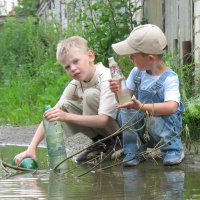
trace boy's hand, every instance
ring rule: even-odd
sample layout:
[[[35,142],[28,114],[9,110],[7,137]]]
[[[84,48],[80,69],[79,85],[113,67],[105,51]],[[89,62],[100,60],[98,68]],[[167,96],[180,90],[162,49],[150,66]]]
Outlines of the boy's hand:
[[[44,117],[49,121],[65,121],[66,115],[67,113],[59,108],[60,107],[54,107],[48,110],[44,113]]]
[[[121,104],[117,105],[117,108],[125,108],[129,109],[133,108],[137,110],[139,110],[142,106],[143,104],[138,100],[134,97],[131,99],[133,101],[123,104]]]
[[[122,78],[118,79],[111,79],[109,80],[110,86],[110,90],[114,93],[118,93],[116,92],[120,91]]]
[[[16,165],[19,166],[19,165],[24,158],[30,157],[35,160],[36,160],[36,152],[35,151],[27,150],[26,151],[19,153],[21,154],[16,155]]]

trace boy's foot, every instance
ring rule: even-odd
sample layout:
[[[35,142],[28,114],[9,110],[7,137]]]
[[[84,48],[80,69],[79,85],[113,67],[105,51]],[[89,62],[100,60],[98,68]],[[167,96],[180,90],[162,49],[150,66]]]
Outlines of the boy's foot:
[[[114,153],[112,153],[111,158],[111,160],[114,160],[122,158],[124,154],[123,148],[119,148],[118,150],[114,151]]]
[[[124,159],[123,160],[124,163],[123,164],[124,167],[129,167],[138,165],[140,162],[136,156],[135,154],[131,153],[127,153]]]
[[[90,147],[83,152],[79,154],[76,158],[76,162],[84,162],[92,159],[93,158],[98,157],[96,156],[100,155],[101,152],[105,152],[106,150],[106,145],[104,143],[100,143],[94,146]]]
[[[104,154],[104,156],[107,156],[112,159],[113,152],[117,151],[122,148],[121,145],[120,143],[119,145],[119,141],[116,141],[116,138],[113,138],[106,140],[103,142],[97,144],[97,145],[90,147],[86,150],[78,155],[76,159],[76,162],[82,162],[90,160],[93,158],[97,157],[102,151]]]
[[[184,151],[167,151],[166,153],[165,151],[163,162],[164,165],[175,165],[181,163],[184,158]]]

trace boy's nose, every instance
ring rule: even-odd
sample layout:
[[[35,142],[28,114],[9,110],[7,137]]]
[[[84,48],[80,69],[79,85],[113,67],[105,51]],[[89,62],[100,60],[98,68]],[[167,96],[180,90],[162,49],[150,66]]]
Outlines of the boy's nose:
[[[72,64],[71,67],[70,65],[71,71],[75,71],[77,69],[76,65]]]

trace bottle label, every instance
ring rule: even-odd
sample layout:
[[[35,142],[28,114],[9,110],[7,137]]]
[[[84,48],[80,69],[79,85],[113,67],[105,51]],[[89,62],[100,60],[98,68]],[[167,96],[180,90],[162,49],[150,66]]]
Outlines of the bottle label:
[[[119,69],[116,65],[112,65],[110,69],[112,78],[122,78],[121,73]]]

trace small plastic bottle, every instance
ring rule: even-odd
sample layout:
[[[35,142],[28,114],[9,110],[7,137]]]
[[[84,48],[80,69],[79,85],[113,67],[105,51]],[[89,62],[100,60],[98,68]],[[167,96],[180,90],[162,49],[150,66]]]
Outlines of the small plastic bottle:
[[[67,158],[67,157],[64,140],[64,132],[60,121],[57,121],[49,122],[47,119],[43,118],[43,122],[45,133],[46,142],[47,146],[50,168],[53,169],[62,161]],[[67,163],[65,160],[57,169],[57,170],[62,171],[66,171],[67,169]],[[52,107],[50,105],[46,105],[45,108],[46,111]]]
[[[121,86],[120,90],[117,94],[118,99],[119,103],[119,104],[123,104],[131,101],[131,97],[128,89],[126,86],[126,83],[124,77],[120,68],[116,61],[115,61],[113,57],[109,57],[111,58],[108,58],[110,71],[111,73],[112,78],[115,79],[122,79],[121,82]]]
[[[38,165],[36,161],[29,157],[24,158],[21,162],[20,161],[19,167],[29,169],[37,169],[38,167]],[[16,156],[15,156],[12,162],[13,163],[11,164],[16,166]]]

